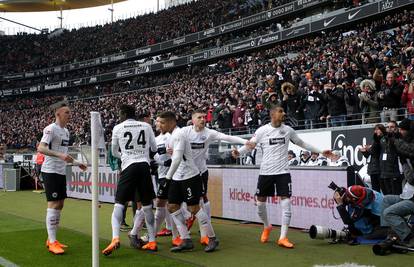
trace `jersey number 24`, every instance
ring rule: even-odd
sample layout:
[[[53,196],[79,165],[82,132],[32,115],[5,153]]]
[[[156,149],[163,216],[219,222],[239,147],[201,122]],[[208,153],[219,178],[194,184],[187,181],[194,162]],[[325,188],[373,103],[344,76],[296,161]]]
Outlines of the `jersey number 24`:
[[[143,130],[141,130],[138,136],[137,140],[137,144],[142,146],[142,148],[145,148],[146,143],[145,136],[145,131]],[[125,146],[125,149],[128,150],[134,149],[134,146],[132,145],[131,144],[133,136],[131,132],[125,132],[124,135],[124,137],[128,137],[128,140]]]

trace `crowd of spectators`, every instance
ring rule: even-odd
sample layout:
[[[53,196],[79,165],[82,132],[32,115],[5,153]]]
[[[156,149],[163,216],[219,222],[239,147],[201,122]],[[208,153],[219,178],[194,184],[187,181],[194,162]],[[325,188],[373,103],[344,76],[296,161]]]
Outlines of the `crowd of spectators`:
[[[0,73],[21,72],[90,59],[102,56],[121,52],[161,42],[192,33],[200,31],[262,11],[272,6],[277,6],[287,3],[293,0],[250,0],[246,1],[236,0],[217,1],[213,0],[198,0],[164,10],[159,12],[122,20],[109,24],[70,30],[65,30],[63,34],[54,38],[50,38],[46,35],[25,34],[14,36],[2,36],[0,40],[2,49],[0,51]]]
[[[210,126],[225,130],[252,130],[268,121],[267,108],[275,103],[283,105],[288,115],[288,123],[297,128],[336,126],[355,123],[384,121],[401,115],[399,108],[407,108],[410,116],[413,109],[411,101],[413,97],[412,69],[414,65],[414,30],[413,26],[414,12],[405,10],[371,22],[354,25],[352,31],[338,30],[285,43],[270,49],[256,52],[249,55],[221,60],[214,67],[208,66],[162,76],[172,84],[152,89],[131,91],[127,93],[84,100],[72,101],[74,119],[70,127],[75,143],[88,142],[88,123],[90,110],[101,110],[108,138],[111,130],[116,121],[116,108],[121,102],[136,105],[140,113],[148,112],[153,116],[162,110],[175,110],[181,126],[188,122],[190,112],[197,108],[204,108],[208,114],[207,120]],[[36,137],[46,124],[50,123],[52,115],[47,108],[46,100],[39,98],[37,100],[29,99],[26,104],[19,99],[2,101],[0,120],[0,142],[12,147],[22,147],[34,144]],[[114,92],[134,89],[123,81],[115,84],[101,85],[107,88],[105,92]],[[84,94],[95,95],[97,88],[82,88]],[[360,112],[365,112],[365,119],[361,116]]]

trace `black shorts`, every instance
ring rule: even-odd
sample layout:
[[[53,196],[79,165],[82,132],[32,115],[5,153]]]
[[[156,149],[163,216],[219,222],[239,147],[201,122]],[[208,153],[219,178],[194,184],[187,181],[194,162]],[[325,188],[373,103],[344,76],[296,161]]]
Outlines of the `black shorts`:
[[[202,178],[198,175],[186,180],[178,181],[172,180],[169,187],[168,200],[169,204],[176,204],[180,205],[182,202],[186,202],[188,206],[197,205],[199,204],[202,193]]]
[[[270,196],[275,196],[275,187],[276,189],[276,196],[289,197],[292,195],[291,177],[289,173],[285,174],[275,175],[259,175],[258,183],[257,186],[256,195],[261,197]]]
[[[159,180],[157,194],[157,198],[165,200],[168,200],[168,196],[169,186],[170,188],[169,183],[165,182],[166,178],[160,178]]]
[[[208,187],[208,181],[209,175],[208,170],[206,171],[205,172],[201,174],[203,189],[202,193],[203,197],[205,195],[207,195]]]
[[[155,197],[152,181],[150,173],[150,167],[148,163],[144,162],[134,163],[130,165],[124,170],[121,173],[120,178],[118,182],[115,198],[116,203],[124,204],[129,201],[134,201],[134,200],[142,202],[142,205],[146,206],[152,204],[152,201]]]
[[[47,201],[54,201],[63,200],[67,198],[66,189],[66,176],[64,175],[59,174],[55,173],[46,173],[42,172],[41,174],[43,179],[46,196]]]

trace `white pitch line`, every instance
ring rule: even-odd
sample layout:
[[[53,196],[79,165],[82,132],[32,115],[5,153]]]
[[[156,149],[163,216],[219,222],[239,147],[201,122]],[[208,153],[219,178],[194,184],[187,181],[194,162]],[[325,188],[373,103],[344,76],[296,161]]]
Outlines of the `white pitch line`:
[[[15,264],[12,262],[11,262],[0,256],[0,266],[9,267],[19,267],[19,266]]]

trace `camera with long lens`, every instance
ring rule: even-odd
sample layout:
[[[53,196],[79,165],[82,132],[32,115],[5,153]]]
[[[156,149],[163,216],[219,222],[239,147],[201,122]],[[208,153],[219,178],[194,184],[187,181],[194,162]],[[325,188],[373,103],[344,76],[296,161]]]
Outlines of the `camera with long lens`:
[[[329,188],[335,191],[336,192],[337,192],[342,196],[344,193],[345,195],[346,189],[347,188],[337,186],[333,181],[328,185],[328,189]]]
[[[322,240],[327,239],[331,239],[333,243],[344,242],[348,241],[352,238],[351,237],[349,230],[345,228],[342,230],[336,230],[329,228],[317,225],[312,225],[309,230],[309,234],[311,239],[318,239]]]

